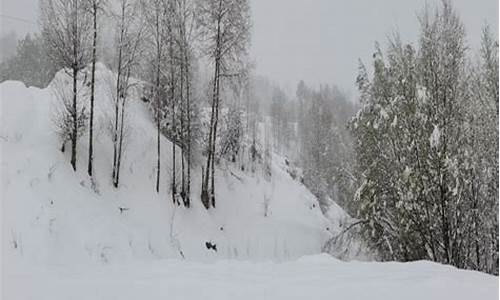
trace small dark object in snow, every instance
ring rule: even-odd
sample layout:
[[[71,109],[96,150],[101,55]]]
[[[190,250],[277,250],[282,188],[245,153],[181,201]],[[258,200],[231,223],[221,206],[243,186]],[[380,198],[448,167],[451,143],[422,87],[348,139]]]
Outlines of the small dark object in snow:
[[[313,203],[312,207],[315,208],[316,207],[314,203]]]
[[[288,159],[285,158],[285,162],[286,166],[289,166],[289,163]]]
[[[130,209],[129,208],[123,207],[118,207],[120,211],[120,215],[121,214],[126,211]]]
[[[329,227],[326,227],[326,230],[329,231],[330,230]]]
[[[212,244],[211,242],[206,242],[205,244],[208,250],[212,249],[213,250],[216,252],[217,252],[217,249],[216,244]]]
[[[220,230],[221,231],[225,230],[224,229],[221,225]]]

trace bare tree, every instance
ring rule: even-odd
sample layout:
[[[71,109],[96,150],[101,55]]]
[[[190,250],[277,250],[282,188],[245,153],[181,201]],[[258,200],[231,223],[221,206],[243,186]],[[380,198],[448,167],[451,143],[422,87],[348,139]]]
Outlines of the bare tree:
[[[205,39],[204,44],[205,53],[209,59],[213,61],[214,67],[213,88],[211,110],[207,157],[207,161],[204,175],[202,179],[202,187],[201,198],[202,202],[207,209],[211,206],[215,207],[215,150],[220,103],[221,78],[230,77],[239,71],[234,68],[240,57],[245,53],[248,46],[250,38],[250,28],[251,26],[249,4],[247,0],[211,0],[207,1],[201,1],[198,6],[199,20],[199,26],[201,34]]]
[[[71,165],[76,172],[76,150],[77,146],[79,111],[77,108],[77,81],[78,73],[85,67],[89,60],[88,46],[90,21],[87,14],[83,13],[83,9],[82,0],[42,0],[40,4],[41,10],[41,14],[42,36],[46,45],[48,55],[58,67],[65,68],[71,74],[73,81],[73,97],[71,113],[72,126],[71,141]]]
[[[69,141],[80,138],[83,134],[85,129],[88,116],[84,106],[81,101],[77,101],[77,112],[74,112],[73,99],[73,91],[70,83],[70,79],[66,77],[56,77],[53,81],[51,85],[52,90],[55,97],[56,101],[52,107],[52,121],[55,127],[56,132],[61,142],[61,152],[65,152],[66,144]],[[76,113],[78,117],[76,125],[78,130],[75,132],[79,135],[73,138],[74,130],[74,122],[73,117]]]
[[[174,0],[168,0],[167,5],[167,35],[163,38],[168,41],[168,51],[169,75],[168,73],[169,81],[169,95],[171,120],[170,135],[172,143],[172,165],[171,194],[173,203],[179,204],[177,197],[176,172],[176,147],[177,139],[176,104],[177,96],[176,85],[177,73],[176,75],[177,57],[176,32],[175,28],[177,24],[175,19],[177,16],[176,6]]]
[[[125,112],[127,99],[133,84],[130,80],[131,75],[138,62],[138,58],[141,52],[141,42],[143,25],[140,21],[137,12],[137,2],[133,0],[120,0],[119,5],[119,11],[115,16],[117,24],[117,36],[116,45],[117,49],[116,76],[116,81],[115,108],[113,134],[113,170],[112,174],[114,187],[118,187],[119,183],[120,167],[122,159],[125,122]]]
[[[195,59],[194,54],[194,44],[197,40],[198,36],[196,35],[195,24],[195,10],[194,1],[190,0],[174,0],[175,9],[171,10],[176,12],[172,19],[175,21],[175,29],[172,33],[171,37],[175,40],[175,44],[177,48],[176,60],[174,62],[177,66],[179,74],[178,85],[178,98],[179,102],[178,109],[180,116],[178,117],[180,128],[176,130],[179,134],[176,138],[178,144],[181,148],[181,188],[180,195],[183,201],[184,207],[190,207],[190,201],[191,170],[192,126],[192,118],[193,110],[191,102],[192,68],[192,61]]]
[[[154,63],[153,61],[154,69],[154,87],[155,109],[155,115],[157,130],[157,163],[156,190],[159,194],[161,156],[160,148],[161,122],[162,118],[161,107],[161,67],[165,49],[164,32],[165,28],[166,10],[165,0],[153,0],[151,1],[142,1],[142,11],[145,17],[148,26],[149,38],[153,47]]]
[[[98,29],[97,24],[98,12],[102,7],[104,0],[88,0],[87,7],[88,5],[88,12],[92,17],[92,30],[93,34],[92,41],[92,59],[91,81],[90,86],[91,90],[90,95],[90,108],[89,131],[89,143],[88,166],[88,173],[90,177],[92,177],[93,169],[93,131],[94,109],[95,85],[95,73],[96,57],[97,39]]]

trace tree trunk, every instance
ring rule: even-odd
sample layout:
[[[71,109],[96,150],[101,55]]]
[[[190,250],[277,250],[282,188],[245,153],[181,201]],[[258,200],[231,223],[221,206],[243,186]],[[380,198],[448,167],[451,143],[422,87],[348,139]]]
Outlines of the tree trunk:
[[[159,41],[157,41],[157,57],[156,80],[156,88],[155,92],[156,100],[156,105],[157,133],[157,167],[156,188],[156,192],[159,193],[160,175],[160,143],[160,106],[160,98],[159,94],[160,86],[160,71],[161,55],[160,50]]]
[[[124,122],[125,104],[126,100],[126,96],[124,95],[122,99],[121,114],[120,119],[120,131],[118,149],[117,165],[116,168],[115,187],[117,188],[119,184],[120,169],[123,150],[122,145],[123,147],[123,140]]]
[[[186,201],[187,207],[190,207],[190,194],[191,172],[191,117],[190,96],[190,92],[189,73],[189,69],[186,58],[186,77],[187,75],[186,84],[186,95],[187,117],[187,172],[186,195]]]
[[[73,60],[74,58],[73,65],[73,105],[72,110],[73,126],[71,138],[72,145],[71,150],[71,164],[75,172],[76,170],[76,149],[77,145],[78,123],[77,100],[77,82],[78,68],[77,53],[78,49],[77,33],[78,29],[77,8],[77,1],[74,2],[75,15],[73,27]]]
[[[184,92],[184,63],[182,60],[180,71],[180,91],[179,95],[180,102],[179,106],[181,115],[180,116],[180,133],[181,155],[181,191],[180,195],[183,201],[184,206],[186,206],[186,201],[185,197],[186,193],[185,186],[185,142],[185,111],[183,94]]]
[[[95,75],[96,53],[97,31],[97,0],[93,0],[93,37],[92,60],[92,65],[91,84],[90,107],[89,133],[89,144],[88,167],[88,173],[90,177],[92,177],[93,169],[93,130],[94,108],[94,104],[95,82]]]
[[[172,148],[172,184],[171,188],[172,198],[173,203],[179,204],[176,198],[177,191],[176,190],[176,130],[175,107],[175,75],[174,62],[173,41],[171,36],[169,43],[169,53],[171,61],[170,64],[170,96],[172,113],[171,126]],[[169,30],[172,35],[172,24],[169,24]]]
[[[184,40],[183,49],[183,56],[184,62],[183,66],[186,84],[185,82],[185,105],[185,117],[186,119],[185,130],[184,146],[186,147],[184,155],[187,164],[186,169],[185,196],[184,194],[185,200],[184,204],[188,209],[190,206],[190,201],[191,161],[191,114],[190,91],[190,81],[188,48],[188,44],[186,40]],[[182,27],[183,31],[183,38],[185,38],[185,29],[186,28]]]
[[[118,58],[118,62],[117,79],[116,88],[115,111],[115,120],[113,136],[113,169],[112,176],[115,187],[117,187],[116,180],[117,169],[118,159],[118,141],[119,119],[119,104],[121,96],[122,91],[121,90],[121,78],[122,50],[120,45]]]
[[[212,153],[212,162],[211,168],[212,166],[211,175],[211,189],[210,193],[211,197],[211,204],[215,209],[215,162],[216,142],[217,130],[219,113],[219,109],[220,95],[219,97],[220,88],[219,83],[220,85],[220,78],[219,73],[216,80],[217,84],[217,85],[215,101],[216,105],[215,106],[215,111],[214,128],[213,132]],[[220,61],[217,68],[220,69]]]
[[[222,8],[222,0],[219,0],[218,14],[217,19],[217,30],[215,54],[215,64],[212,106],[210,126],[209,141],[205,174],[203,178],[201,201],[207,209],[210,207],[210,201],[215,208],[215,181],[214,183],[215,167],[215,148],[217,121],[218,117],[219,95],[219,85],[221,57],[222,54],[221,49],[221,23],[223,15]],[[209,182],[211,182],[210,194],[209,195],[208,186]],[[211,173],[212,177],[209,177]]]
[[[214,125],[213,127],[215,116],[215,102],[216,104],[215,96],[217,88],[218,68],[218,60],[216,60],[214,79],[213,88],[213,94],[211,114],[209,135],[207,159],[206,167],[202,182],[202,189],[201,200],[207,210],[210,206],[210,197],[208,193],[208,189],[210,177],[210,172],[211,162],[213,157],[212,152],[213,154],[213,149],[212,145],[213,139],[213,131]]]
[[[78,71],[75,65],[73,68],[73,106],[72,110],[73,126],[71,137],[71,164],[74,171],[76,171],[76,153],[78,126],[77,121],[78,123],[77,108],[77,75]]]

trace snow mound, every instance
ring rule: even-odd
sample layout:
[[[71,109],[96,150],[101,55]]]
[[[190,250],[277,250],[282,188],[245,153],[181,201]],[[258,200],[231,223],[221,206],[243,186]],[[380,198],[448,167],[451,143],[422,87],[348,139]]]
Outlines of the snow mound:
[[[84,135],[79,141],[77,149],[77,172],[73,172],[69,162],[69,151],[60,152],[61,144],[54,132],[53,114],[56,101],[53,82],[47,89],[27,88],[21,82],[8,81],[0,84],[1,106],[0,144],[1,148],[1,191],[3,210],[3,261],[26,260],[41,264],[62,264],[70,262],[105,264],[141,259],[180,258],[209,261],[224,258],[252,260],[287,260],[310,254],[320,254],[323,244],[331,238],[335,225],[321,213],[315,197],[302,185],[293,179],[282,167],[282,157],[275,156],[270,179],[266,180],[261,173],[242,172],[229,164],[218,168],[216,176],[217,209],[206,211],[199,200],[200,189],[199,166],[193,172],[193,206],[189,209],[173,205],[167,190],[171,172],[171,143],[162,136],[161,192],[155,193],[156,133],[147,105],[137,97],[129,100],[127,120],[130,130],[122,166],[121,185],[117,190],[111,185],[112,143],[108,130],[113,105],[109,92],[109,82],[113,82],[114,75],[102,65],[97,65],[97,77],[95,119],[95,183],[91,182],[86,173],[88,136]],[[62,70],[56,76],[55,80],[71,82]],[[217,250],[207,248],[207,243],[216,244]],[[83,75],[79,86],[84,85]]]

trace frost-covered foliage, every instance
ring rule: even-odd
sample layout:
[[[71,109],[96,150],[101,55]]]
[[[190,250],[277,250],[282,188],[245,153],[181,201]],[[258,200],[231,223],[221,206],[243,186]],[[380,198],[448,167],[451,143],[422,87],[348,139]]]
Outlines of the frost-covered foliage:
[[[359,184],[355,199],[360,218],[365,219],[364,234],[372,246],[378,249],[382,259],[412,260],[425,259],[452,264],[458,267],[478,270],[498,274],[498,64],[498,46],[486,30],[481,51],[482,61],[472,73],[468,66],[464,27],[448,0],[443,2],[442,8],[433,13],[426,10],[420,16],[421,32],[417,49],[410,45],[403,44],[397,35],[391,39],[386,54],[377,45],[373,63],[373,77],[370,79],[362,64],[357,80],[362,107],[349,126],[354,134],[357,163],[356,174]]]

